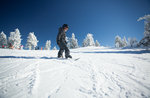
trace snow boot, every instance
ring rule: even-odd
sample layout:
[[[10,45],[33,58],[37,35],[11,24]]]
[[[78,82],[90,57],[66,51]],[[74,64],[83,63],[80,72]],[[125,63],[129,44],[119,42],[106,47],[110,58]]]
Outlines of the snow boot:
[[[59,56],[57,57],[59,58],[63,58],[63,55]]]
[[[65,57],[67,58],[65,59],[72,58],[72,57],[73,56],[69,55]]]

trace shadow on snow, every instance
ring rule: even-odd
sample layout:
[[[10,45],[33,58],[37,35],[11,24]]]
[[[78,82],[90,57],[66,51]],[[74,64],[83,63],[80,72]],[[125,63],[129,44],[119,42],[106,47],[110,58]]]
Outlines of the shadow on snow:
[[[123,54],[139,54],[150,53],[150,50],[141,50],[139,51],[95,51],[81,52],[71,52],[74,53],[103,53],[101,54],[106,53],[107,53],[110,54],[108,53],[112,54],[110,53]]]
[[[62,60],[66,58],[62,58],[52,57],[37,57],[25,56],[0,56],[0,58],[12,58],[25,59],[57,59]]]
[[[150,53],[150,50],[143,50],[139,51],[98,51],[84,52],[71,52],[74,53],[103,53],[101,54],[105,53],[112,54],[110,53],[123,54],[137,54]],[[38,57],[24,56],[0,56],[0,58],[18,58],[22,59],[20,58],[25,59],[57,59],[62,60],[66,58],[49,57]]]

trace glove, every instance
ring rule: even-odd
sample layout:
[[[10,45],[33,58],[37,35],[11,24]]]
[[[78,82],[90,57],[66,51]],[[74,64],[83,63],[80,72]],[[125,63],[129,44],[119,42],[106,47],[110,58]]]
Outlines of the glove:
[[[69,42],[65,41],[65,45],[66,44]]]

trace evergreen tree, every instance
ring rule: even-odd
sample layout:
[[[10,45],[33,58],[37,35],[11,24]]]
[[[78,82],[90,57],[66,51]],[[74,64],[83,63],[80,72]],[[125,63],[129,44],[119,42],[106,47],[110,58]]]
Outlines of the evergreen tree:
[[[84,47],[91,46],[95,46],[95,44],[94,39],[92,34],[88,33],[86,37],[83,41],[82,46]]]
[[[38,41],[39,42],[34,34],[34,32],[30,32],[27,38],[27,42],[26,46],[29,50],[33,49],[34,50],[37,45]]]
[[[100,45],[98,41],[99,40],[96,40],[95,45],[97,47],[101,46]]]
[[[144,31],[145,29],[144,33],[145,37],[148,36],[150,36],[150,15],[145,15],[144,17],[140,17],[138,20],[138,21],[145,20],[144,23],[145,24]]]
[[[72,38],[69,39],[69,43],[68,44],[69,48],[73,49],[74,48],[78,48],[78,43],[76,37],[75,39],[75,35],[76,34],[72,33]]]
[[[51,46],[51,41],[49,40],[46,41],[45,50],[50,50]]]
[[[126,47],[127,45],[127,41],[125,35],[122,41],[123,47]]]
[[[21,39],[22,41],[21,36],[19,29],[18,28],[14,30],[16,31],[14,32],[10,32],[10,37],[8,39],[8,44],[9,46],[13,46],[14,48],[19,49],[21,45]]]
[[[56,45],[55,47],[54,45],[53,50],[57,50]]]
[[[131,47],[137,47],[138,42],[137,42],[136,38],[128,38],[128,46]]]
[[[144,38],[142,38],[142,39],[138,44],[138,46],[146,47],[150,47],[150,15],[145,15],[144,17],[140,17],[138,20],[138,21],[143,20],[145,20],[144,23],[145,24],[144,29],[145,30],[144,33]]]
[[[117,35],[115,38],[115,47],[117,47],[118,48],[123,46],[122,43],[121,37]]]
[[[7,37],[3,31],[0,33],[0,47],[7,46]]]

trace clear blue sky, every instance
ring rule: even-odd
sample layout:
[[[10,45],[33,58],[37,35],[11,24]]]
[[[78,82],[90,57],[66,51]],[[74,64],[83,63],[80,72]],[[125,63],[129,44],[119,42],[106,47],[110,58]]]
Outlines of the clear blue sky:
[[[29,32],[35,32],[36,37],[39,41],[39,46],[44,46],[47,39],[52,41],[52,47],[57,44],[56,43],[56,38],[58,30],[58,29],[62,24],[67,23],[70,27],[69,31],[67,32],[67,36],[71,38],[71,33],[75,33],[76,36],[79,42],[79,45],[81,45],[83,40],[85,37],[87,33],[92,33],[94,35],[94,39],[99,41],[101,45],[106,46],[114,46],[114,39],[116,35],[120,35],[122,38],[123,36],[130,37],[136,37],[138,41],[139,40],[143,37],[144,27],[144,23],[143,21],[137,22],[138,18],[147,14],[150,14],[150,0],[0,0],[0,31],[4,31],[4,32],[8,37],[10,32],[17,28],[19,28],[20,31],[22,35],[22,44],[25,45],[26,43],[27,36]]]

